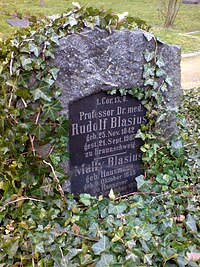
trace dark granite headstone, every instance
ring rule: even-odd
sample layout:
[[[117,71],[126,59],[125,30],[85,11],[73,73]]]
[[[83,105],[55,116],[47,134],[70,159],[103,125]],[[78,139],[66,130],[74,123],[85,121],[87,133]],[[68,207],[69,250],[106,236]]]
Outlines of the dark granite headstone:
[[[137,190],[135,177],[143,173],[140,147],[142,143],[141,139],[136,139],[135,135],[141,124],[145,124],[147,121],[145,117],[146,112],[140,101],[129,95],[123,96],[119,94],[114,95],[110,95],[105,92],[100,92],[71,103],[69,107],[70,133],[69,131],[69,154],[70,158],[69,165],[69,173],[71,180],[71,191],[76,194],[86,192],[92,195],[108,195],[111,188],[117,193],[126,194]]]

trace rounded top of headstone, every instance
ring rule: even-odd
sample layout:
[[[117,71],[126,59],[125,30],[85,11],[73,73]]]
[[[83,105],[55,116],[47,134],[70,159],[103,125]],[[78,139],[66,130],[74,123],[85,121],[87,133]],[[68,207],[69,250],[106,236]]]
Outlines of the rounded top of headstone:
[[[60,69],[57,81],[58,86],[63,89],[63,94],[61,100],[66,110],[70,101],[77,100],[83,97],[100,91],[123,88],[127,89],[137,87],[149,89],[149,86],[145,86],[144,73],[144,66],[148,63],[145,58],[145,52],[156,53],[156,56],[162,58],[163,62],[162,70],[166,72],[166,74],[172,82],[168,87],[168,91],[166,95],[166,101],[172,107],[176,106],[181,93],[180,78],[180,63],[181,57],[180,48],[174,45],[169,45],[156,40],[152,34],[139,29],[135,30],[123,30],[121,31],[115,30],[110,33],[106,30],[95,28],[95,30],[85,29],[79,33],[70,35],[61,39],[60,44],[57,48],[55,54],[55,58],[53,64],[59,67]],[[158,85],[162,83],[162,76],[158,80]]]

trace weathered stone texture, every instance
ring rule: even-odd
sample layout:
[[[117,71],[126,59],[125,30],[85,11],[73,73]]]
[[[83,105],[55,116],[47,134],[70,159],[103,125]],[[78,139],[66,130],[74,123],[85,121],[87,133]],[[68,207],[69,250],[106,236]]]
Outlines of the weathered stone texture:
[[[60,68],[57,84],[62,88],[63,92],[61,99],[63,107],[63,114],[68,115],[68,105],[70,101],[77,100],[85,96],[104,90],[139,87],[145,88],[149,88],[148,86],[144,87],[143,70],[145,64],[144,53],[146,50],[150,51],[156,51],[156,55],[161,55],[164,61],[165,65],[162,69],[166,71],[172,82],[172,86],[168,86],[168,91],[164,93],[166,104],[166,109],[173,110],[177,109],[179,99],[182,94],[181,88],[180,69],[180,65],[181,55],[179,47],[172,45],[168,45],[161,42],[156,43],[155,39],[152,35],[141,30],[129,31],[129,30],[109,32],[101,29],[89,30],[87,29],[78,34],[72,34],[60,40],[60,45],[56,50],[54,64]],[[168,136],[175,131],[176,126],[175,119],[173,115],[170,120],[163,125]],[[162,76],[158,82],[162,83]]]

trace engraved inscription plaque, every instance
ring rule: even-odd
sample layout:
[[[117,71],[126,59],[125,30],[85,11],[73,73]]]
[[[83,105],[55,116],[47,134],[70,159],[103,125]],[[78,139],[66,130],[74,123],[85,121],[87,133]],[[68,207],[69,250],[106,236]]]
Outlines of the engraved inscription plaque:
[[[115,193],[126,194],[136,191],[136,182],[134,178],[143,173],[140,146],[143,144],[141,140],[135,138],[136,133],[141,124],[145,124],[147,121],[145,116],[146,112],[140,101],[129,95],[121,96],[120,94],[110,95],[103,91],[86,97],[74,102],[69,105],[69,118],[70,122],[69,139],[69,173],[71,181],[71,191],[76,194],[83,193],[88,193],[92,195],[107,195],[112,187]]]

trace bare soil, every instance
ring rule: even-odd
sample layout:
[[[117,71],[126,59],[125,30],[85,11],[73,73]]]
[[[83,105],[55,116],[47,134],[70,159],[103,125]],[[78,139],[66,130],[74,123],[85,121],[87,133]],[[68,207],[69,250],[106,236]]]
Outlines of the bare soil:
[[[185,90],[200,87],[200,55],[194,55],[196,56],[187,57],[183,57],[181,63],[181,78],[182,88]]]

